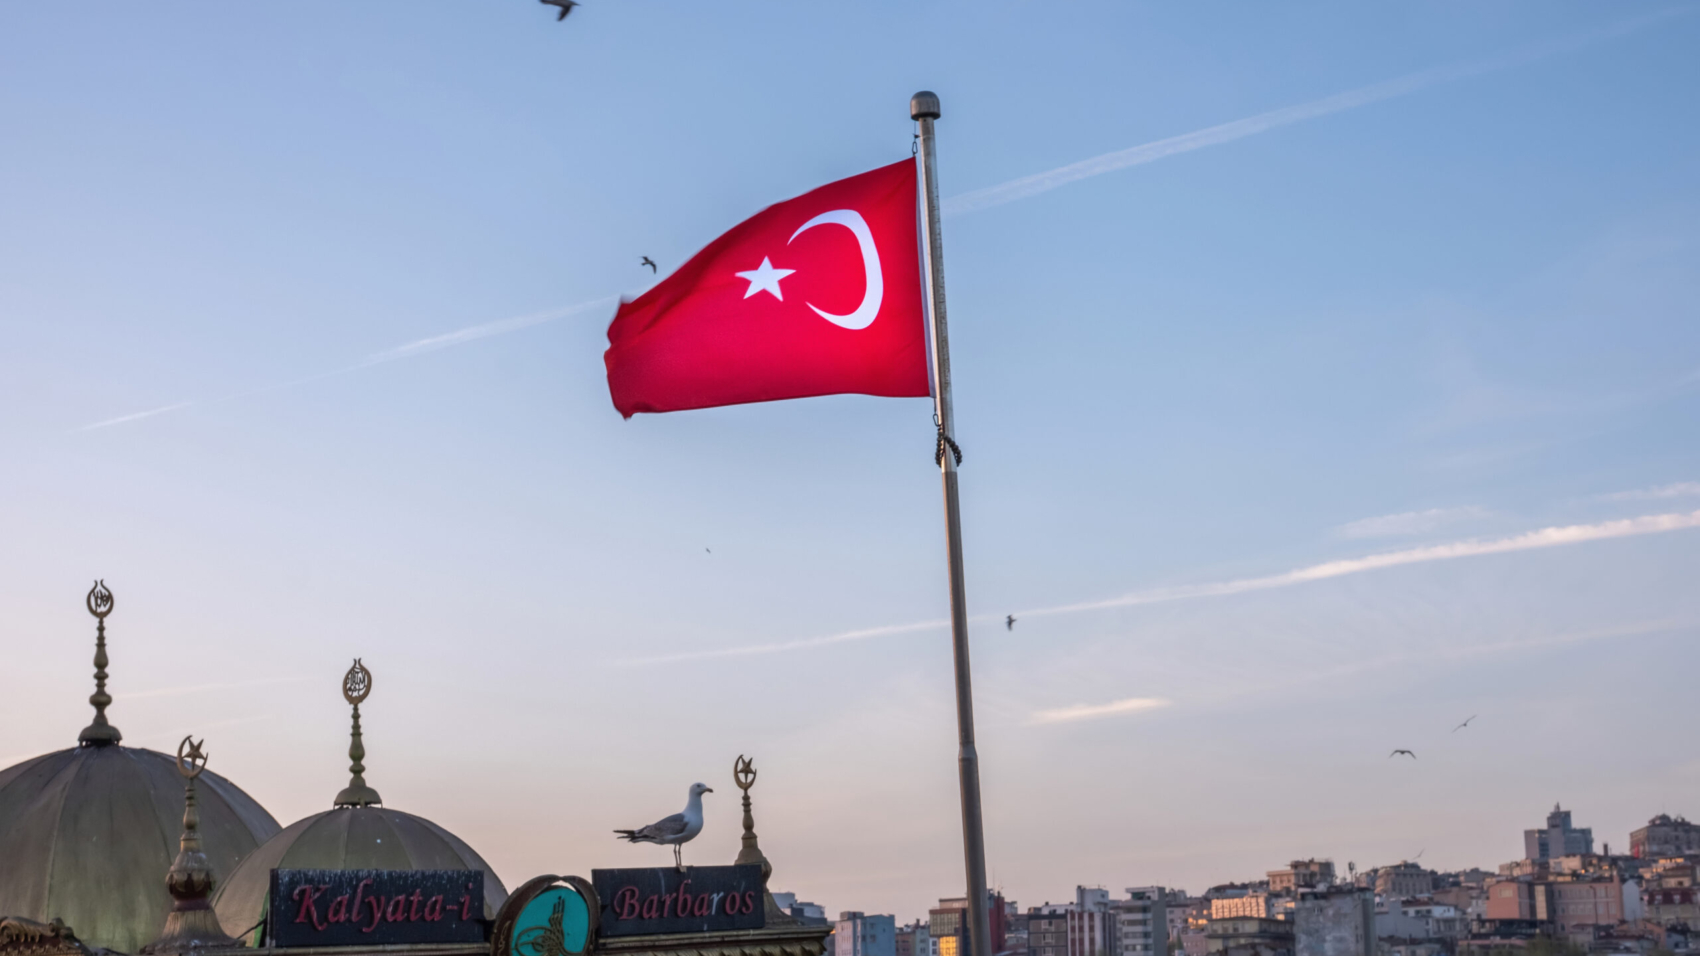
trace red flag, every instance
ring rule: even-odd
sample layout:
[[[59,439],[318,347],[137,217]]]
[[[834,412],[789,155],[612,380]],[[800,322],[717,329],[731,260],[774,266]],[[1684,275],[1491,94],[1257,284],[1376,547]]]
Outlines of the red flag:
[[[918,247],[915,164],[907,160],[842,180],[769,207],[722,235],[648,292],[620,306],[609,329],[605,360],[613,403],[623,416],[840,393],[919,398],[930,394]]]

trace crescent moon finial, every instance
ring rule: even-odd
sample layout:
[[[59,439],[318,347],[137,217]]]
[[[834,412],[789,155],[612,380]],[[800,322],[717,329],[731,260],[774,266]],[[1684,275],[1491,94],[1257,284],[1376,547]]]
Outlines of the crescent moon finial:
[[[178,772],[187,779],[197,778],[204,770],[208,757],[202,748],[204,741],[192,741],[192,735],[187,735],[179,744],[176,760]]]

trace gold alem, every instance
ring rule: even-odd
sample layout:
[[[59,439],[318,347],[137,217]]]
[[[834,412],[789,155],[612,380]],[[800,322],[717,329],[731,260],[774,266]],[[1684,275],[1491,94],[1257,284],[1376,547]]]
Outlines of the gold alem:
[[[352,708],[351,744],[349,748],[351,783],[337,795],[333,805],[337,807],[362,807],[382,804],[382,797],[365,783],[363,760],[365,753],[362,741],[359,706],[368,696],[372,688],[372,674],[357,657],[343,679],[343,695]]]

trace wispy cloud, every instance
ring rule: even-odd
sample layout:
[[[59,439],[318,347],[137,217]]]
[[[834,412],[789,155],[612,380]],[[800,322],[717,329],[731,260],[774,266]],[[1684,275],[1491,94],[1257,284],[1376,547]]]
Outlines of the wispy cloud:
[[[1488,517],[1492,513],[1480,507],[1468,506],[1398,513],[1361,519],[1342,525],[1336,530],[1340,536],[1354,539],[1425,534],[1454,523]]]
[[[1600,500],[1619,501],[1659,500],[1693,496],[1700,496],[1700,482],[1679,482],[1650,488],[1625,491],[1600,495]]]
[[[379,365],[526,329],[549,322],[611,305],[619,298],[616,294],[575,305],[488,322],[413,341],[375,353],[354,364],[286,381],[206,400],[199,404],[217,404],[310,383]],[[181,402],[150,410],[124,415],[78,427],[74,432],[83,432],[131,422],[195,406],[197,402]]]
[[[507,334],[587,311],[613,304],[619,296],[609,295],[586,303],[499,320],[472,326],[446,333],[416,340],[375,354],[362,363],[362,367],[411,357],[495,336]]]
[[[946,199],[941,205],[944,215],[957,215],[993,207],[1053,190],[1063,185],[1202,148],[1223,144],[1282,127],[1414,93],[1433,86],[1522,65],[1619,37],[1688,11],[1683,8],[1673,8],[1632,19],[1597,31],[1535,43],[1492,59],[1433,68],[1343,93],[1109,153]]]
[[[124,415],[82,426],[75,431],[83,432],[134,421],[190,407],[193,402],[180,402],[148,410]]]
[[[1271,590],[1401,566],[1549,548],[1610,539],[1648,535],[1700,527],[1700,509],[1692,512],[1649,515],[1590,524],[1550,527],[1500,538],[1477,538],[1321,563],[1273,575],[1143,590],[1107,599],[1015,611],[1017,618],[1059,615]],[[628,665],[657,664],[794,651],[909,632],[942,629],[949,622],[936,620],[861,629],[813,638],[620,660],[613,663]],[[976,615],[972,620],[982,622],[998,619],[997,615]]]
[[[1128,698],[1104,704],[1090,705],[1083,704],[1060,708],[1035,711],[1029,721],[1034,724],[1051,724],[1091,720],[1146,711],[1170,706],[1172,702],[1163,698]]]
[[[819,647],[839,643],[920,631],[940,629],[949,625],[944,619],[905,624],[882,626],[843,632],[831,635],[780,642],[625,659],[614,662],[623,665],[638,665],[672,663],[718,658],[768,654]]]
[[[1700,527],[1700,509],[1694,512],[1653,515],[1590,524],[1550,527],[1508,537],[1466,540],[1321,563],[1274,575],[1142,591],[1110,599],[1025,611],[1029,617],[1150,604],[1183,599],[1229,595],[1280,588],[1400,566],[1548,548],[1616,538],[1646,535]]]

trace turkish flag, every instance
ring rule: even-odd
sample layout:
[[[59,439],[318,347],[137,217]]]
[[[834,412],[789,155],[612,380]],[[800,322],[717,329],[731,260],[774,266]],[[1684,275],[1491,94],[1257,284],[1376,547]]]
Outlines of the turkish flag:
[[[605,361],[613,403],[622,416],[841,393],[920,398],[930,394],[918,245],[915,163],[908,159],[818,188],[765,209],[719,237],[651,290],[620,306],[609,328]]]

